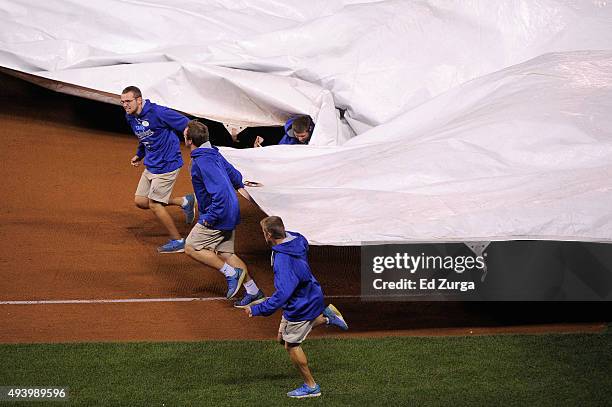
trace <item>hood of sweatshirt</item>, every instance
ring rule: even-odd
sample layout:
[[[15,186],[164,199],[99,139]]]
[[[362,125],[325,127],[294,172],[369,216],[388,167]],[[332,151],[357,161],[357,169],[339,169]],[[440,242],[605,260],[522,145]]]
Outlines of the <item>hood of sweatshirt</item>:
[[[146,99],[143,105],[143,108],[139,116],[142,116],[146,114],[150,111],[154,109],[156,106],[155,104]]]
[[[292,232],[286,231],[287,237],[284,242],[276,245],[272,247],[273,251],[286,254],[297,257],[305,257],[307,253],[308,249],[308,243],[306,239],[300,234],[296,232]]]
[[[216,147],[212,146],[210,147],[199,147],[191,151],[191,154],[190,154],[192,158],[197,158],[205,156],[215,156],[219,155],[218,149]]]

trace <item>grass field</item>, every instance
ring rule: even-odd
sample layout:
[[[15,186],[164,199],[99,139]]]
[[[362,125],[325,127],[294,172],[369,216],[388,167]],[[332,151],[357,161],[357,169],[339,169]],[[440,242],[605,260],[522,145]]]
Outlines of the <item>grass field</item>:
[[[469,337],[438,337],[367,339],[324,339],[307,341],[304,346],[316,379],[321,384],[323,395],[317,399],[290,400],[284,394],[301,383],[283,348],[271,341],[240,341],[185,343],[104,343],[33,345],[0,345],[0,385],[33,386],[69,386],[71,402],[52,405],[107,406],[213,406],[294,405],[298,403],[313,405],[519,405],[558,406],[612,405],[612,334],[603,334],[539,335],[516,335]],[[17,406],[31,405],[40,406],[40,402],[4,403]]]

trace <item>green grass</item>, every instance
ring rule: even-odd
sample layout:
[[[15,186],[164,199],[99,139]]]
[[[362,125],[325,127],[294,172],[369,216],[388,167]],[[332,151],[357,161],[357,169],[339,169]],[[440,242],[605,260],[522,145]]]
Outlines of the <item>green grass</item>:
[[[425,405],[499,405],[576,406],[612,404],[612,334],[576,334],[572,335],[505,336],[320,340],[309,340],[304,344],[315,378],[322,385],[323,396],[317,399],[290,400],[284,394],[301,383],[283,348],[271,341],[175,343],[111,343],[36,345],[0,345],[0,385],[39,386],[70,386],[70,403],[53,403],[53,405],[112,406],[212,406],[297,405]],[[43,404],[20,402],[9,405],[19,406]]]

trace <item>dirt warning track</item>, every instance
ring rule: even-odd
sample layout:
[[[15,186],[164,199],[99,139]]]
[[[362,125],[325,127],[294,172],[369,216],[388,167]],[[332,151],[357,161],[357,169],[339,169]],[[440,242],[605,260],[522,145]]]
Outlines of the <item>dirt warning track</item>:
[[[158,255],[155,248],[167,240],[164,231],[150,212],[137,209],[133,204],[133,195],[142,169],[131,167],[129,161],[136,148],[136,140],[123,126],[123,115],[120,108],[51,92],[1,74],[0,118],[3,144],[0,154],[4,176],[0,189],[3,199],[0,216],[0,343],[40,342],[201,340],[206,339],[270,339],[275,337],[279,317],[249,319],[222,298],[226,283],[219,273],[196,263],[183,254]],[[326,294],[342,310],[351,326],[350,336],[477,334],[492,332],[602,331],[607,316],[598,304],[557,304],[397,303],[369,303],[359,301],[359,248],[312,247],[311,265]],[[268,295],[273,291],[269,252],[259,230],[259,220],[266,215],[240,197],[243,220],[237,231],[236,251],[246,262],[252,275]],[[174,190],[179,196],[192,189],[185,165]],[[181,211],[170,208],[171,213],[183,234],[187,234],[190,228],[184,224]],[[322,329],[312,334],[318,336],[338,333]],[[187,150],[183,147],[184,161],[189,162]]]

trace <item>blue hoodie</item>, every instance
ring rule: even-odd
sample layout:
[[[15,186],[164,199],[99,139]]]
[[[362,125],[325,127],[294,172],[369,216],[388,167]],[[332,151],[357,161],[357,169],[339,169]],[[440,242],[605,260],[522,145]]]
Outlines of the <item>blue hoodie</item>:
[[[309,140],[304,143],[300,142],[293,134],[293,130],[291,128],[281,139],[279,142],[279,145],[301,145],[308,144]]]
[[[281,307],[284,309],[283,316],[289,321],[295,322],[312,320],[318,317],[324,310],[324,298],[320,284],[312,274],[307,260],[308,242],[301,234],[293,232],[287,232],[287,238],[281,243],[272,247],[272,257],[274,276],[274,283],[276,290],[272,296],[265,301],[252,307],[251,311],[253,316],[269,316]]]
[[[140,115],[126,115],[126,120],[139,140],[139,145],[136,154],[139,158],[144,158],[144,165],[152,174],[161,174],[171,172],[182,167],[183,162],[180,150],[180,142],[175,132],[182,133],[188,123],[188,118],[166,107],[151,103],[147,98],[144,102]]]
[[[209,146],[201,146],[191,151],[192,162],[191,173],[193,188],[197,198],[199,214],[198,222],[203,225],[205,220],[213,229],[231,231],[240,223],[240,211],[238,199],[235,190],[244,187],[241,173],[232,166],[220,153],[217,148],[205,144]]]
[[[284,126],[285,131],[284,135],[278,144],[281,145],[296,145],[294,144],[303,145],[307,145],[309,142],[313,131],[315,127],[311,125],[309,131],[310,135],[306,142],[302,143],[295,137],[294,132],[292,126],[295,119],[300,116],[296,116],[288,119]]]

